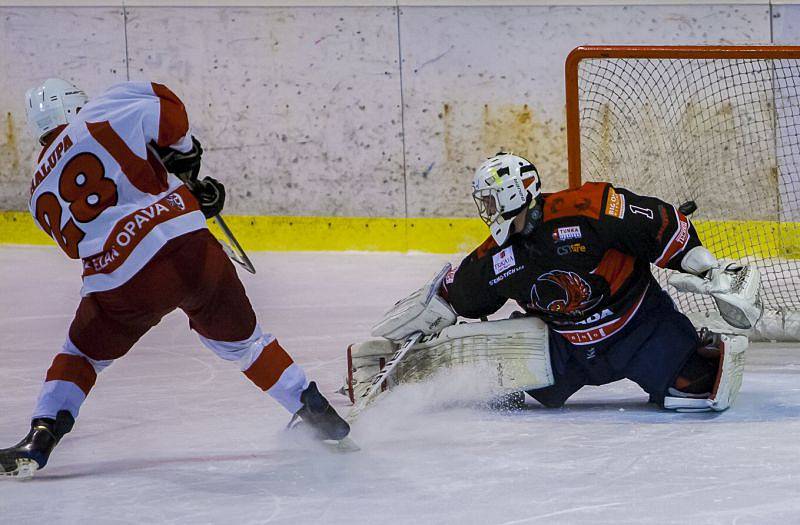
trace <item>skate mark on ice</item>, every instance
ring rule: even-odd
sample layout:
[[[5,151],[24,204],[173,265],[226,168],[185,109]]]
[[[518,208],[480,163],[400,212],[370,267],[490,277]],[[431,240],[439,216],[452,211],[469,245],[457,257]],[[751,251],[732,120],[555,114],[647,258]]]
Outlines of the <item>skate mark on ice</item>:
[[[134,458],[101,462],[90,464],[73,464],[61,465],[51,470],[44,470],[37,477],[37,483],[49,482],[110,474],[119,474],[138,471],[157,470],[161,467],[168,466],[194,465],[207,463],[215,466],[221,463],[228,463],[257,460],[272,472],[276,464],[284,464],[286,457],[286,450],[278,450],[276,451],[204,456],[173,458],[157,458],[142,460]]]
[[[580,512],[624,505],[624,503],[617,502],[605,504],[592,505],[576,507],[548,513],[512,521],[504,522],[498,525],[517,525],[551,517]]]
[[[6,316],[0,317],[0,324],[14,324],[27,321],[38,321],[56,319],[64,319],[71,320],[74,316],[74,314],[53,314],[51,315],[18,316]]]

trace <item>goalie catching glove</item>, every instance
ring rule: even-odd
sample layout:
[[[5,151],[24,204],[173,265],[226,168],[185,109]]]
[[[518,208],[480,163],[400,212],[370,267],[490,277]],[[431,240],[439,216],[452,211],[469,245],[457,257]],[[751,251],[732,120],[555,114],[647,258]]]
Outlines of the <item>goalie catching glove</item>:
[[[744,265],[730,261],[718,261],[705,247],[697,246],[688,252],[681,263],[682,268],[688,273],[676,273],[670,276],[668,282],[679,291],[709,295],[713,297],[723,319],[733,327],[741,329],[753,328],[762,315],[762,307],[759,296],[761,282],[759,269],[751,265]]]
[[[426,335],[434,334],[455,323],[457,317],[453,309],[445,299],[437,294],[446,274],[451,270],[451,266],[448,262],[430,282],[407,297],[397,302],[373,328],[371,333],[375,337],[383,337],[395,342],[401,342],[411,335],[420,332]]]

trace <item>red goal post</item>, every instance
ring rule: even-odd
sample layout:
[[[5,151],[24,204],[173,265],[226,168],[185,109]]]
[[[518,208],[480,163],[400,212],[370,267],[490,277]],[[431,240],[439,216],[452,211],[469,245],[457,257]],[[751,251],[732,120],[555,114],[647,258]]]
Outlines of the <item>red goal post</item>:
[[[565,61],[566,116],[569,187],[574,188],[589,180],[605,180],[641,193],[654,195],[677,205],[687,200],[696,200],[699,208],[693,219],[704,242],[717,256],[753,262],[762,270],[764,287],[762,294],[767,313],[757,336],[770,339],[800,340],[800,46],[747,45],[743,46],[714,45],[708,46],[579,46],[570,53]],[[716,313],[712,301],[671,291],[677,305],[699,325]],[[664,285],[665,274],[659,271],[657,276]]]

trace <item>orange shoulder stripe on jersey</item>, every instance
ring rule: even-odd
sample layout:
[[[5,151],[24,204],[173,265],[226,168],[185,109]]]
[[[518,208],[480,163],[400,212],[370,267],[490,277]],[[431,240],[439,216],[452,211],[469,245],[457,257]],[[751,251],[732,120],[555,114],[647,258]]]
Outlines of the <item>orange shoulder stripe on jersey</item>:
[[[544,221],[575,216],[583,216],[599,220],[602,208],[604,193],[609,184],[605,183],[586,183],[578,188],[545,195],[544,200]]]
[[[58,380],[71,382],[75,384],[87,395],[96,382],[97,374],[94,368],[88,360],[81,356],[59,353],[54,359],[50,368],[48,369],[45,382]]]
[[[496,242],[492,236],[489,236],[476,250],[476,254],[478,258],[482,258],[487,255],[490,251],[498,246]]]
[[[168,147],[178,142],[189,130],[188,116],[183,103],[171,90],[162,84],[152,83],[152,88],[160,102],[160,107],[159,130],[157,144],[161,147]]]
[[[596,268],[591,273],[601,276],[608,282],[610,289],[612,295],[615,294],[633,272],[635,259],[634,257],[623,253],[613,249],[609,249],[605,253],[602,259]]]
[[[277,383],[283,373],[293,362],[291,358],[275,339],[264,348],[259,356],[248,369],[244,371],[245,376],[249,379],[257,386],[264,391],[268,390]]]

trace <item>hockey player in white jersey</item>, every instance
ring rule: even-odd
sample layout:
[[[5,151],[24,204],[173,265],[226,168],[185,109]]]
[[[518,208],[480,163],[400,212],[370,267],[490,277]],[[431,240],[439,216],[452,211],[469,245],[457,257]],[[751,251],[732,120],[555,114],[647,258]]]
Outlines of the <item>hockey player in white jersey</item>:
[[[312,428],[320,439],[342,440],[350,429],[271,334],[263,332],[234,268],[218,241],[206,229],[206,219],[220,213],[225,199],[224,186],[212,178],[197,179],[202,153],[200,143],[191,135],[187,113],[180,99],[164,85],[146,82],[125,82],[113,86],[91,101],[84,92],[62,79],[49,79],[26,94],[28,120],[43,147],[31,183],[29,208],[36,222],[69,257],[83,260],[83,295],[63,346],[52,361],[34,410],[29,434],[18,445],[0,451],[0,474],[27,476],[44,467],[53,448],[71,428],[100,371],[128,352],[135,342],[172,310],[183,309],[204,345],[224,360],[235,361],[252,382]]]

